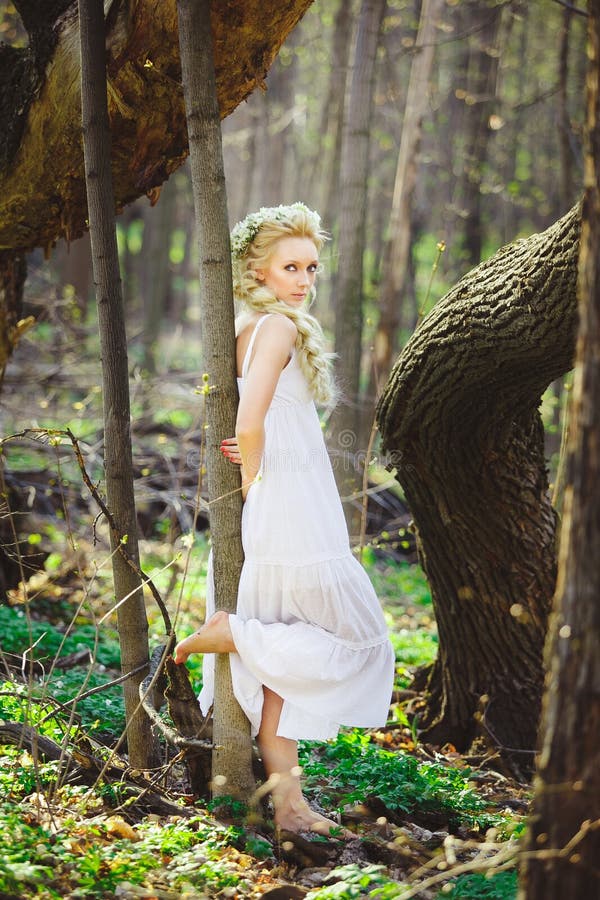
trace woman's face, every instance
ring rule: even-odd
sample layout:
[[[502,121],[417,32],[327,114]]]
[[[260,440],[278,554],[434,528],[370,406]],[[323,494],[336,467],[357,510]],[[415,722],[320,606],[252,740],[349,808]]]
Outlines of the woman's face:
[[[315,281],[318,265],[318,251],[313,241],[307,237],[285,237],[276,242],[268,265],[264,268],[256,268],[256,279],[270,288],[278,299],[293,307],[298,307],[305,301]]]

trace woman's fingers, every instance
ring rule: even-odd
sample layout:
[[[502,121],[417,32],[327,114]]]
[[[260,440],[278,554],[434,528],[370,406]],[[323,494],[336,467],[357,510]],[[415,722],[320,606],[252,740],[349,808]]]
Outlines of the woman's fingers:
[[[220,449],[224,456],[232,462],[232,463],[240,465],[241,463],[241,457],[239,451],[238,443],[236,437],[224,439],[221,443]]]

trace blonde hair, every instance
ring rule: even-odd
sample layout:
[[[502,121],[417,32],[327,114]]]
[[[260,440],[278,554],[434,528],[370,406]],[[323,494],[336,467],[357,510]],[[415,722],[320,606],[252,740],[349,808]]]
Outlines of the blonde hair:
[[[253,214],[235,227],[240,232],[247,220],[253,222],[252,239],[242,245],[242,254],[234,252],[232,261],[234,298],[242,305],[243,311],[236,322],[238,333],[247,321],[250,312],[280,313],[293,321],[297,328],[296,348],[299,365],[306,378],[314,400],[323,405],[333,405],[338,397],[332,371],[333,354],[326,351],[324,334],[318,321],[304,308],[292,308],[276,297],[272,290],[256,279],[255,270],[268,267],[276,244],[279,240],[290,237],[310,238],[319,253],[328,235],[320,228],[319,217],[300,203],[287,207],[277,207],[270,210],[261,210],[260,226],[255,227],[257,214]],[[316,294],[313,286],[311,290],[310,303],[314,302]]]

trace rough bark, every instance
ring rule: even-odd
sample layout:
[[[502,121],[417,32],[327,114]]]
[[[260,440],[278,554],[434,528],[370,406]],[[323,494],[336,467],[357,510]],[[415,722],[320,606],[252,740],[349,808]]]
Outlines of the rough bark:
[[[360,488],[363,474],[355,469],[354,458],[360,447],[360,425],[359,392],[362,348],[363,313],[363,260],[368,186],[369,134],[372,110],[376,53],[386,0],[363,0],[358,22],[350,89],[345,114],[339,187],[341,196],[337,270],[334,288],[335,334],[335,349],[339,355],[338,374],[345,401],[339,404],[332,418],[333,448],[338,458],[334,461],[337,484],[343,496]],[[348,506],[347,513],[351,533],[357,534],[356,510]]]
[[[585,187],[579,267],[579,325],[574,382],[567,482],[561,538],[558,580],[546,652],[548,672],[541,736],[541,749],[531,818],[522,865],[521,900],[541,900],[550,897],[597,898],[600,884],[600,749],[597,738],[600,733],[600,584],[600,388],[600,0],[592,0],[589,4],[586,150],[585,155]]]
[[[23,50],[2,46],[0,50],[0,249],[50,247],[60,236],[70,240],[82,234],[86,227],[85,193],[79,110],[79,69],[77,3],[72,0],[51,0],[44,4],[21,4],[21,10],[32,9],[26,20],[31,45]],[[187,157],[187,137],[177,38],[176,0],[123,2],[109,3],[106,21],[107,64],[109,80],[109,110],[113,140],[113,181],[117,209],[145,193],[152,193]],[[310,5],[311,0],[296,0],[283,4],[275,0],[241,0],[237,3],[214,3],[212,26],[216,54],[217,86],[221,116],[226,116],[263,80],[283,40]]]
[[[237,405],[234,311],[227,203],[219,115],[210,27],[210,0],[177,0],[182,67],[190,150],[190,159],[200,265],[200,297],[204,370],[208,376],[206,451],[216,609],[235,612],[239,578],[243,557],[241,538],[241,501],[239,471],[230,466],[219,451],[220,440],[234,434]],[[254,787],[250,725],[233,694],[228,655],[219,653],[216,661],[213,727],[214,747],[212,764],[214,793],[238,794],[248,800]]]
[[[376,411],[385,449],[403,487],[416,524],[424,568],[431,585],[440,642],[439,655],[429,675],[426,705],[420,724],[427,739],[466,748],[480,729],[521,774],[532,765],[543,680],[542,655],[547,616],[555,584],[554,515],[548,494],[539,403],[546,385],[571,367],[574,349],[579,211],[577,206],[545,232],[509,245],[460,280],[419,327],[396,363]]]
[[[126,540],[126,552],[139,568],[130,425],[129,379],[126,330],[120,278],[110,163],[110,130],[107,105],[104,39],[103,0],[79,0],[81,52],[81,97],[85,171],[94,277],[96,288],[102,363],[104,427],[104,461],[107,503],[116,525],[117,534],[111,529],[111,555],[121,656],[121,666],[124,673],[148,664],[148,627],[141,578],[129,565],[120,551],[121,542]],[[143,768],[153,766],[155,745],[149,719],[139,705],[138,689],[145,672],[126,680],[123,686],[127,724],[127,745],[131,764]]]

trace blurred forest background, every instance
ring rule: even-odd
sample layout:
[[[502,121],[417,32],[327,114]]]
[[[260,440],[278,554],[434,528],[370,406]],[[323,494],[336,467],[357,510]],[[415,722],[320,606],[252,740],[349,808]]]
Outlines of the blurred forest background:
[[[470,2],[457,0],[428,3],[430,71],[406,104],[414,62],[422,58],[418,3],[400,0],[371,4],[377,25],[372,79],[354,96],[350,73],[357,51],[355,34],[359,4],[350,0],[324,0],[311,6],[278,55],[265,84],[224,121],[224,146],[231,225],[257,207],[300,199],[319,211],[332,239],[325,249],[316,312],[334,342],[345,272],[357,262],[340,240],[340,221],[358,214],[364,226],[361,264],[362,362],[358,398],[371,422],[374,403],[373,356],[377,354],[378,328],[385,330],[395,355],[422,314],[469,269],[507,242],[549,226],[579,198],[582,181],[581,133],[584,110],[585,18],[555,0]],[[173,411],[176,426],[191,420],[182,413],[202,370],[193,210],[189,174],[185,165],[163,185],[159,198],[140,199],[119,215],[118,229],[133,375],[147,408]],[[4,384],[5,430],[63,418],[61,391],[68,382],[81,396],[70,402],[69,419],[84,422],[99,403],[97,371],[86,342],[96,340],[89,242],[87,237],[68,245],[63,241],[45,258],[40,250],[30,256],[26,312],[36,316],[37,326],[22,343],[8,367]],[[411,249],[389,303],[387,248],[397,180],[403,179],[405,199],[398,225]],[[348,127],[348,119],[368,122],[368,174],[362,194],[344,182],[344,165],[359,143]],[[0,4],[0,37],[16,45],[23,36],[11,2]],[[557,452],[560,384],[548,393],[549,457]],[[399,153],[406,117],[411,117],[416,139]],[[350,404],[358,399],[341,378]]]
[[[284,43],[263,85],[222,122],[230,225],[260,206],[300,201],[319,211],[332,240],[325,247],[315,310],[335,351],[344,402],[323,421],[332,454],[352,434],[352,451],[364,461],[377,399],[396,357],[420,321],[462,276],[504,244],[547,228],[575,204],[582,193],[587,21],[574,4],[545,0],[316,0]],[[119,663],[107,528],[83,483],[65,428],[78,437],[91,481],[103,486],[100,352],[89,238],[30,253],[23,314],[36,320],[17,345],[1,379],[2,493],[11,503],[0,518],[0,656],[7,678],[0,700],[0,719],[31,723],[58,742],[66,741],[74,722],[99,757],[99,744],[114,744],[124,726],[121,689],[114,679]],[[478,769],[473,778],[451,742],[436,750],[418,739],[418,716],[408,719],[402,703],[414,697],[412,674],[435,661],[439,641],[429,588],[419,565],[401,487],[375,458],[371,466],[366,545],[362,558],[385,609],[396,654],[396,686],[388,726],[373,735],[345,735],[328,751],[308,747],[303,760],[310,798],[333,809],[374,797],[380,803],[363,828],[390,841],[368,860],[389,863],[393,879],[403,867],[421,877],[442,845],[460,840],[459,861],[474,859],[483,836],[509,844],[505,858],[510,869],[530,799],[525,786],[485,767],[487,748],[467,762]],[[203,613],[208,541],[193,530],[207,527],[206,506],[196,504],[204,419],[198,261],[190,174],[185,164],[158,190],[126,207],[116,220],[128,332],[136,497],[144,569],[150,573],[182,634],[196,626]],[[142,884],[147,869],[115,865],[109,831],[102,825],[85,851],[98,853],[97,868],[86,873],[69,857],[57,877],[27,869],[30,851],[26,845],[0,886],[51,884],[44,897],[64,896],[63,881],[99,897],[126,879]],[[4,756],[4,788],[18,807],[0,821],[0,838],[8,845],[32,791],[68,790],[17,750]],[[541,402],[550,479],[556,505],[561,439],[570,386],[569,375],[550,385]],[[0,0],[0,40],[21,48],[28,42],[14,5]],[[501,871],[493,894],[484,883],[443,896],[515,898],[516,872]],[[162,619],[149,601],[150,638],[163,640]],[[326,781],[336,756],[345,765],[335,791]],[[210,877],[194,860],[177,880]],[[255,854],[258,845],[236,836],[234,846]],[[196,688],[201,677],[198,659],[189,666]],[[221,889],[227,882],[217,866],[211,876]],[[183,852],[162,845],[165,859]],[[106,791],[97,804],[119,802]],[[278,854],[274,840],[260,852]],[[356,481],[342,495],[355,495]],[[14,681],[22,671],[29,685]],[[391,766],[407,766],[400,776]]]

